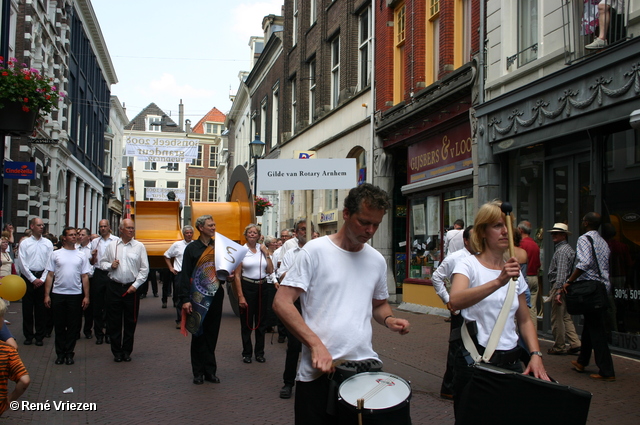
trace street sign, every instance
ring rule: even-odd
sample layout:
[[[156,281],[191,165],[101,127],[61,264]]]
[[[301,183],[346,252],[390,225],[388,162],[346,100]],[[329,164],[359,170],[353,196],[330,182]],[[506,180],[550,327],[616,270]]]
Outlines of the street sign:
[[[339,159],[316,159],[311,161],[296,159],[265,159],[257,161],[257,179],[258,191],[279,190],[303,190],[326,189],[350,189],[356,186],[357,181],[356,158],[341,158]]]

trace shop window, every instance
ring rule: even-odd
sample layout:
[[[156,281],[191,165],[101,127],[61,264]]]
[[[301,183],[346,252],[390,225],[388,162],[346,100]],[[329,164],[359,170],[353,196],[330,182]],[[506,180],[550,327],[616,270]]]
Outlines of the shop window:
[[[636,342],[640,329],[640,322],[638,312],[640,308],[640,210],[637,196],[634,196],[640,183],[640,168],[638,164],[639,141],[637,131],[629,130],[609,135],[606,147],[606,157],[610,160],[603,179],[603,201],[602,212],[603,224],[600,230],[611,250],[609,268],[612,294],[615,302],[605,320],[607,330],[611,332],[611,345],[620,348],[640,352]]]
[[[410,223],[410,239],[409,243],[410,261],[409,273],[408,277],[414,279],[429,279],[439,258],[440,250],[440,196],[428,196],[423,198],[419,198],[412,200],[410,214],[411,218]]]
[[[538,230],[543,229],[543,174],[544,150],[542,144],[521,150],[511,156],[510,161],[509,168],[511,176],[509,198],[502,201],[508,201],[514,206],[513,214],[517,223],[523,220],[527,220],[531,223],[532,233],[531,235],[534,240]],[[563,187],[561,183],[557,188],[567,190],[566,183]],[[555,222],[564,222],[567,216],[562,220],[558,220]],[[536,240],[539,244],[541,240]],[[569,196],[565,194],[564,197]]]

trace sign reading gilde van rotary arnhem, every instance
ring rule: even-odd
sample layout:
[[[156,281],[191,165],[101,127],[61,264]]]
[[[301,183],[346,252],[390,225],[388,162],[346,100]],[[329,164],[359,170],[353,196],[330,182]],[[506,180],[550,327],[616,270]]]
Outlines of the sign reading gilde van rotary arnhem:
[[[311,160],[289,159],[266,159],[257,161],[257,179],[258,191],[277,190],[302,190],[325,189],[350,189],[357,185],[356,158],[342,158],[340,159],[319,159]]]
[[[135,156],[138,160],[148,162],[191,163],[193,159],[197,159],[198,153],[199,140],[195,139],[152,138],[146,137],[137,137],[129,136],[126,140],[125,156]]]

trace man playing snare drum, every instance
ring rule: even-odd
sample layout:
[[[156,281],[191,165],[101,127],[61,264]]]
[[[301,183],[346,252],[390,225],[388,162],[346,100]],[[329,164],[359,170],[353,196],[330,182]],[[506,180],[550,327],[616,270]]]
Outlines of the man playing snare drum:
[[[296,378],[295,424],[333,424],[340,423],[341,418],[327,413],[327,402],[331,384],[330,375],[335,369],[335,363],[340,360],[359,361],[372,359],[379,360],[372,347],[372,335],[371,318],[393,331],[402,334],[408,333],[410,324],[407,320],[394,317],[387,301],[388,296],[386,263],[382,255],[366,243],[375,233],[389,205],[387,194],[379,188],[369,184],[363,184],[351,190],[345,199],[343,213],[344,223],[338,233],[309,241],[297,255],[294,265],[283,280],[274,300],[274,309],[287,328],[303,343],[302,358]],[[300,297],[303,314],[299,313],[293,303]]]

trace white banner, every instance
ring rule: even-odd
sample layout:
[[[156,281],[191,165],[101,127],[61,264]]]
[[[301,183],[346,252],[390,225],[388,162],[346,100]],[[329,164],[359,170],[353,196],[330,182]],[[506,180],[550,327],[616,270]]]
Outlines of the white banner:
[[[215,252],[215,257],[216,273],[218,280],[227,280],[228,276],[237,268],[244,258],[249,249],[245,246],[241,245],[219,233],[216,233],[214,242]]]
[[[257,181],[258,191],[279,190],[302,190],[325,189],[351,189],[357,185],[356,158],[342,158],[340,159],[317,159],[313,160],[289,159],[263,159],[257,161]]]
[[[167,194],[172,191],[176,194],[176,200],[180,200],[184,206],[185,203],[186,191],[184,188],[162,188],[148,187],[144,188],[146,193],[146,197],[154,200],[163,201],[169,201]]]
[[[134,137],[129,136],[126,140],[125,149],[125,155],[135,157],[141,161],[156,162],[189,163],[198,157],[198,153],[199,139],[176,139],[156,138]]]

